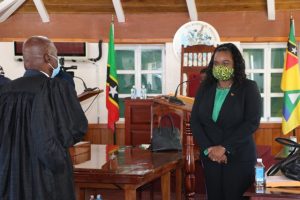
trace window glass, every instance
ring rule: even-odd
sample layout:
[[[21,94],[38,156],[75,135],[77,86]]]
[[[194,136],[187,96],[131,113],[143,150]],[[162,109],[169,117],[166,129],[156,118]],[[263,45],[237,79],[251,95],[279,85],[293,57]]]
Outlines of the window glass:
[[[284,62],[284,60],[285,48],[272,48],[271,51],[271,67],[274,68],[279,68],[279,69],[283,68]]]
[[[280,73],[271,73],[271,93],[279,93],[283,92],[281,90],[281,80],[282,74]]]
[[[118,74],[119,92],[119,93],[124,94],[130,94],[130,91],[133,85],[135,85],[135,75],[133,74]]]
[[[150,94],[161,94],[162,92],[162,78],[161,74],[142,74],[142,85],[145,85],[147,89],[147,93]]]
[[[143,70],[161,70],[162,68],[162,50],[158,49],[160,50],[143,49],[141,53],[142,69]]]
[[[263,69],[264,65],[264,50],[262,49],[244,49],[243,51],[243,55],[245,60],[246,68],[253,69]]]
[[[281,97],[272,97],[271,100],[271,117],[282,117],[282,106],[283,98]]]
[[[119,112],[120,118],[124,118],[125,106],[124,102],[124,98],[119,98]]]
[[[134,62],[135,58],[134,55],[134,51],[132,50],[115,50],[116,54],[115,58],[116,60],[116,64],[117,70],[134,70]]]
[[[264,91],[264,74],[262,73],[254,73],[253,76],[253,80],[256,81],[257,84],[259,89],[260,93],[263,93]]]
[[[262,107],[261,115],[262,117],[265,116],[264,109],[264,97],[261,97],[261,109]]]

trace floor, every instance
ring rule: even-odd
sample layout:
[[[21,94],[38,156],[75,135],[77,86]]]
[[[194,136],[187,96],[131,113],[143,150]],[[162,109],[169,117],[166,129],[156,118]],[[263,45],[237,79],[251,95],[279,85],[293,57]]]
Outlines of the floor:
[[[124,194],[122,190],[104,189],[100,189],[102,190],[89,190],[89,191],[86,197],[86,200],[89,200],[89,195],[93,195],[96,196],[97,194],[101,194],[102,198],[102,200],[123,200],[124,198]],[[161,195],[160,191],[154,192],[153,195],[153,199],[151,199],[151,193],[148,189],[148,191],[144,191],[140,192],[137,193],[137,200],[161,200]],[[202,196],[196,193],[195,200],[204,200],[206,199]],[[175,195],[173,192],[171,195],[171,200],[176,200]],[[183,197],[182,199],[184,199]]]

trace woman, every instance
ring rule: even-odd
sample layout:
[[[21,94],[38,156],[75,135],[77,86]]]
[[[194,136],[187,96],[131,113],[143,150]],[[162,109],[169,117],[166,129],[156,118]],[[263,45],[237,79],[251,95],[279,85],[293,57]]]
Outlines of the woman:
[[[200,155],[204,168],[208,200],[239,200],[244,198],[242,196],[245,191],[254,181],[254,166],[256,162],[256,150],[254,141],[252,135],[259,126],[261,113],[261,97],[257,86],[255,82],[247,79],[245,72],[245,62],[239,50],[234,44],[227,43],[221,45],[216,48],[211,60],[207,69],[207,77],[198,90],[192,110],[191,125],[193,135],[200,147]]]

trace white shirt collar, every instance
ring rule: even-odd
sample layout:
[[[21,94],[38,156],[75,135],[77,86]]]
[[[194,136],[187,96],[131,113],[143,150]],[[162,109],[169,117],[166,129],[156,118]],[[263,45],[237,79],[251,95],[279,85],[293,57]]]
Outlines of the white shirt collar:
[[[46,73],[42,71],[39,71],[48,77],[50,78],[50,76]]]

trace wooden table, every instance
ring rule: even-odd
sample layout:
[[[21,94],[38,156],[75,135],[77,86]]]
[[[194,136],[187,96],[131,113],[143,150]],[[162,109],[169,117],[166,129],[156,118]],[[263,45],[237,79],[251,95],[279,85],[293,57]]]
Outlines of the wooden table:
[[[291,188],[293,187],[283,188],[264,188],[264,190],[262,191],[256,191],[255,187],[252,185],[244,194],[244,196],[249,197],[250,200],[281,200],[296,199],[300,199],[300,189],[299,187]]]
[[[161,178],[162,199],[166,200],[170,200],[170,177],[171,171],[175,170],[176,176],[176,199],[181,200],[182,174],[183,161],[181,153],[175,152],[166,152],[154,153],[139,147],[120,147],[113,145],[91,145],[91,160],[82,163],[74,166],[74,176],[77,200],[81,200],[85,199],[85,189],[94,188],[116,188],[123,189],[125,193],[125,200],[136,200],[136,189],[158,178]]]

